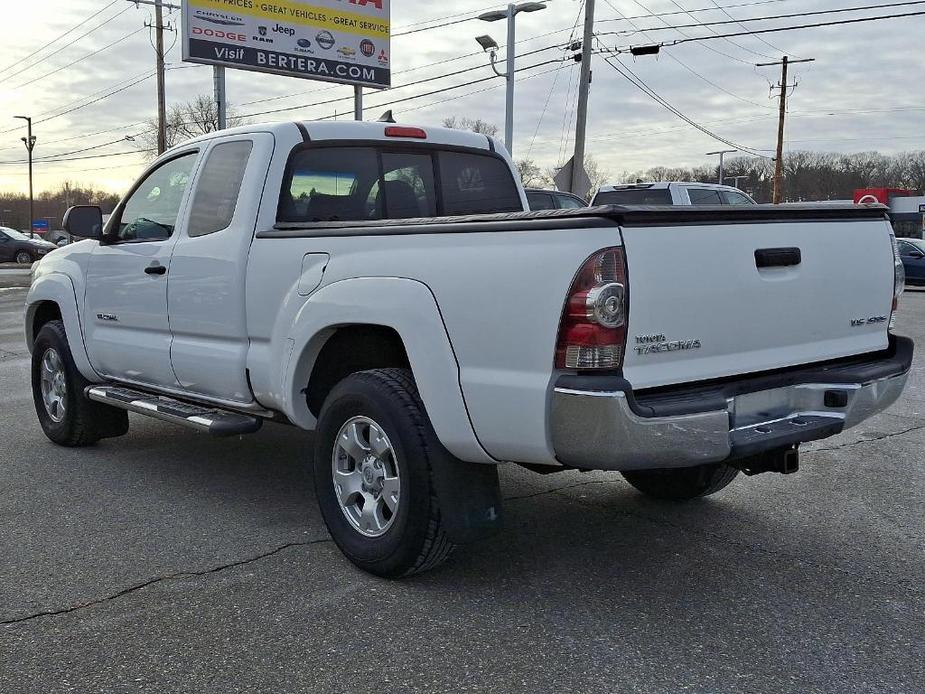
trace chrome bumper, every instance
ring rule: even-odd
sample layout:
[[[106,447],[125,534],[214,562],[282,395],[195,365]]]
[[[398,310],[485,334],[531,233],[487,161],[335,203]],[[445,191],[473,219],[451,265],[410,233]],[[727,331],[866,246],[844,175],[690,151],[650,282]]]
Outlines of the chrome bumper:
[[[584,469],[621,470],[686,467],[750,455],[755,453],[827,437],[854,426],[891,405],[903,391],[908,376],[907,372],[863,383],[805,383],[741,394],[727,398],[723,409],[668,416],[645,416],[633,411],[630,400],[624,391],[595,391],[556,387],[552,396],[551,435],[557,459],[564,464]],[[848,400],[843,407],[825,406],[825,394],[829,391],[842,391]]]

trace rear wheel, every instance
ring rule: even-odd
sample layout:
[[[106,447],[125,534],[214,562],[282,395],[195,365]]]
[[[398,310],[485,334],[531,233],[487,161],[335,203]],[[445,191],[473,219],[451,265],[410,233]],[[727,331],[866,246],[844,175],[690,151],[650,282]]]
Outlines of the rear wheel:
[[[432,479],[432,466],[440,456],[448,455],[437,439],[427,416],[410,372],[404,369],[378,369],[352,374],[336,385],[325,401],[319,418],[313,463],[315,491],[322,514],[334,541],[346,556],[361,569],[385,577],[401,577],[433,568],[447,557],[454,547],[443,530],[440,510]]]
[[[25,250],[21,250],[16,253],[15,257],[15,261],[19,264],[31,264],[33,261],[33,257],[31,253]]]
[[[74,447],[91,445],[100,439],[125,434],[128,429],[128,417],[125,411],[91,401],[85,397],[84,390],[90,384],[78,371],[72,357],[63,323],[59,320],[53,320],[42,326],[33,345],[32,358],[32,387],[36,412],[43,431],[50,440],[60,445]]]
[[[738,470],[724,463],[712,463],[693,467],[681,468],[626,471],[622,473],[623,477],[640,492],[655,498],[682,501],[710,495],[716,493],[731,483],[738,473]]]

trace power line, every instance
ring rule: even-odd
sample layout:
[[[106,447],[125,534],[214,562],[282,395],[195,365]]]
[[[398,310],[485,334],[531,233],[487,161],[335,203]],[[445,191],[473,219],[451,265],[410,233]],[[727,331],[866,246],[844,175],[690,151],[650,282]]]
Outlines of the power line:
[[[706,77],[675,56],[668,54],[670,58],[686,70],[704,82],[724,93],[738,100],[760,108],[774,108],[769,106],[761,104],[736,94]],[[627,20],[633,28],[645,34],[658,29],[641,29],[633,20]],[[612,6],[608,0],[604,1],[620,14],[618,10]],[[729,56],[736,60],[740,59]],[[659,20],[663,22],[667,24],[664,20]]]
[[[742,28],[748,31],[748,28],[743,23],[738,20],[724,7],[718,4],[715,0],[710,0],[723,14]],[[760,36],[753,35],[756,39],[773,50],[783,54],[784,50],[770,43]],[[721,179],[719,183],[723,183]]]
[[[707,50],[743,64],[750,65],[749,62],[738,57],[724,52],[711,46],[702,46]],[[685,37],[690,36],[681,30],[675,27],[661,17],[658,17],[659,21],[666,27],[675,31]],[[637,0],[632,0],[635,4],[650,12],[649,8]],[[647,36],[649,32],[657,29],[640,29]],[[694,16],[687,10],[678,14],[687,14],[692,17]]]
[[[676,108],[650,87],[629,68],[619,60],[618,56],[609,51],[619,64],[613,63],[609,57],[605,57],[605,61],[609,65],[634,86],[666,109],[692,126],[710,137],[731,147],[759,157],[770,158],[760,153],[760,151],[725,138],[713,132],[689,117]]]
[[[648,14],[631,16],[625,16],[620,13],[621,17],[599,20],[595,23],[620,22],[618,21],[674,16],[682,14],[712,12],[716,11],[716,7],[703,7],[679,11],[675,11],[655,13],[649,12]],[[730,9],[776,4],[782,2],[791,2],[795,0],[754,0],[754,1],[728,5],[724,8]]]
[[[749,48],[728,38],[724,38],[724,41],[731,45],[754,55],[769,59],[773,59],[775,58]],[[670,0],[675,6],[684,11],[687,15],[696,20],[696,18],[693,14],[686,10],[675,0]],[[707,30],[716,35],[716,31],[709,27],[707,27]]]
[[[280,108],[246,114],[241,117],[253,117],[267,115],[317,106],[321,106],[352,99],[352,96],[338,97],[323,101]],[[487,66],[481,65],[462,69],[453,72],[425,78],[390,88],[392,90],[410,87],[483,69]],[[520,54],[516,57],[520,58],[532,55],[559,47],[558,45],[553,45]],[[488,80],[496,77],[493,74]]]
[[[784,27],[761,29],[757,29],[751,32],[743,32],[695,37],[690,37],[661,42],[653,45],[659,47],[669,47],[691,42],[707,41],[719,38],[733,37],[754,34],[774,33],[787,31],[843,25],[920,16],[925,15],[925,11],[907,13],[858,18],[798,25]],[[616,53],[629,53],[634,47],[630,46],[611,49]]]
[[[679,25],[666,25],[666,29],[676,29],[695,28],[736,24],[741,24],[749,22],[763,22],[767,21],[851,12],[915,5],[925,4],[925,0],[915,0],[910,1],[860,6],[848,8],[836,8],[824,10],[752,17],[738,19],[701,22]],[[625,30],[599,33],[600,36],[618,35],[629,35],[641,32],[661,31],[666,30],[656,27],[647,29],[638,29],[632,32]],[[749,30],[749,36],[755,31]]]
[[[0,69],[0,73],[5,72],[11,68],[29,60],[31,58],[41,52],[52,47],[55,43],[93,19],[120,1],[118,0],[112,0],[111,2],[73,27],[58,36],[26,56],[15,61],[7,65]]]
[[[69,62],[68,64],[54,69],[20,84],[9,88],[10,91],[17,90],[57,73],[70,68],[79,63],[87,59],[95,56],[119,44],[145,29],[145,27],[141,27],[98,49]]]
[[[59,52],[64,50],[73,45],[87,36],[113,21],[132,7],[128,6],[117,13],[75,39],[74,39],[58,49]],[[17,76],[44,62],[48,58],[42,58],[16,72],[14,72],[0,78],[0,82],[4,82]],[[17,89],[20,87],[15,87],[12,89]]]

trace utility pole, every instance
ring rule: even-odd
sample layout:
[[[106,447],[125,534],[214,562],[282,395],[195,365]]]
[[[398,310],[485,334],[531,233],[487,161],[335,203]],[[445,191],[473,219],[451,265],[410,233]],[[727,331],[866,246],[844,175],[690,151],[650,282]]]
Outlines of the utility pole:
[[[31,117],[25,116],[16,116],[13,118],[25,120],[27,123],[27,136],[22,138],[28,153],[28,175],[29,197],[29,236],[33,237],[34,207],[33,180],[33,151],[37,138],[33,136],[31,127],[32,123]]]
[[[163,19],[163,8],[173,9],[182,9],[179,5],[170,4],[161,0],[127,0],[137,6],[142,4],[154,6],[155,21],[153,25],[146,24],[149,28],[153,28],[155,33],[156,74],[158,109],[157,110],[157,152],[159,156],[166,150],[166,108],[165,85],[164,48],[163,32],[165,28],[172,29],[164,26]]]
[[[571,174],[570,191],[575,192],[583,187],[583,179],[587,178],[584,165],[585,154],[589,91],[591,79],[592,48],[594,21],[594,0],[586,0],[579,83],[579,87],[576,122],[575,146]],[[584,191],[579,194],[583,195],[588,191]]]
[[[786,99],[787,91],[792,85],[788,85],[788,68],[789,64],[812,62],[813,58],[794,60],[790,60],[788,56],[784,56],[781,61],[769,63],[756,64],[756,67],[781,66],[781,80],[778,85],[780,92],[778,134],[775,163],[775,170],[773,186],[772,202],[779,205],[782,201],[783,149],[786,109]]]
[[[155,5],[155,37],[158,114],[157,150],[158,156],[166,150],[166,113],[165,90],[164,52],[163,29],[164,31],[161,0],[154,0]]]
[[[724,150],[706,153],[707,156],[719,155],[719,170],[718,181],[721,186],[724,180],[724,158],[725,154],[734,153],[739,151],[736,149],[727,149],[729,150]]]

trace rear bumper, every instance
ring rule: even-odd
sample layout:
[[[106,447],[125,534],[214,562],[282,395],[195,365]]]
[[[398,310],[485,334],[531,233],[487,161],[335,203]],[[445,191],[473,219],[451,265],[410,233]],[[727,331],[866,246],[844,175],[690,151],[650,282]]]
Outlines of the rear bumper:
[[[683,467],[739,458],[828,437],[856,425],[893,404],[903,391],[912,361],[913,343],[908,338],[892,337],[889,350],[871,355],[737,379],[636,394],[623,378],[603,376],[560,376],[553,391],[551,414],[551,437],[557,459],[563,464],[586,469],[622,470]]]

